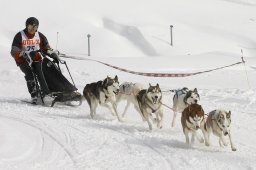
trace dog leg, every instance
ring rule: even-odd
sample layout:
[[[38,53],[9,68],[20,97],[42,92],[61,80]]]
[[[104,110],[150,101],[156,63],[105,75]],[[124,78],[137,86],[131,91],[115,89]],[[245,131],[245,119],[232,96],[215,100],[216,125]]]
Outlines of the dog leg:
[[[210,135],[208,131],[207,133],[207,130],[204,129],[204,127],[201,128],[204,138],[206,147],[207,146],[210,146],[210,142],[209,139],[210,141],[209,136]]]
[[[149,128],[150,131],[152,131],[152,124],[149,119],[148,114],[146,114],[144,113],[146,121],[147,121]]]
[[[124,111],[122,115],[122,117],[124,117],[131,103],[132,102],[130,102],[127,100],[126,106]]]
[[[219,143],[220,147],[227,146],[227,144],[224,138],[224,135],[222,133],[219,137]]]
[[[94,118],[95,113],[96,115],[96,111],[97,105],[98,105],[96,101],[95,102],[91,102],[91,113],[90,113],[92,118]]]
[[[237,150],[232,141],[231,133],[229,132],[228,134],[231,146],[232,151],[236,151]]]
[[[191,143],[192,144],[194,144],[195,140],[196,133],[195,135],[195,133],[197,132],[192,132]]]
[[[120,117],[117,111],[117,107],[116,103],[112,103],[112,107],[115,113],[115,114],[120,122],[124,121],[120,118]]]
[[[94,115],[93,112],[93,108],[91,106],[90,111],[90,115],[93,120]]]
[[[154,124],[157,123],[157,118],[154,118],[152,114],[154,113],[150,113],[149,115],[148,113],[148,116],[150,119]]]
[[[173,114],[174,112],[172,122],[172,127],[176,126],[175,125],[175,121],[177,114],[176,110],[175,112],[174,110]]]
[[[197,131],[195,134],[195,135],[197,139],[200,143],[204,143],[204,139],[200,134],[199,135]]]
[[[113,107],[112,103],[102,103],[101,105],[109,109],[110,110],[112,115],[115,116],[116,116],[116,114],[113,108]]]
[[[121,121],[122,121],[120,117],[117,112],[117,109],[115,108],[117,108],[115,103],[109,103],[111,104],[105,103],[103,104],[102,105],[102,106],[107,107],[111,112],[113,116],[117,116],[118,120]]]
[[[91,101],[89,102],[88,103],[90,107],[90,115],[93,120],[94,114],[93,116],[93,111],[94,109],[92,104]]]
[[[142,121],[146,121],[146,119],[145,118],[141,112],[141,111],[138,106],[133,105],[135,106],[134,107],[140,115],[142,119]]]
[[[186,144],[188,144],[188,146],[190,142],[189,141],[189,132],[187,128],[184,129],[184,133],[186,140]]]
[[[157,122],[157,127],[161,129],[162,128],[163,116],[163,112],[161,109],[157,114],[158,124]]]

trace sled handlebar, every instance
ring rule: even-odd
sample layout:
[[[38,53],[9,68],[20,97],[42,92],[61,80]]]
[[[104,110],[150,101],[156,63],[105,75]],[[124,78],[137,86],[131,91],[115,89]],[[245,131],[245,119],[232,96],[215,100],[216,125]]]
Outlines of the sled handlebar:
[[[26,51],[24,56],[26,61],[27,61],[30,66],[31,66],[34,61],[33,60],[29,54],[31,53],[27,51]],[[58,51],[57,52],[57,56],[58,56],[57,60],[62,64],[66,64],[66,61],[61,59],[60,60],[60,56],[64,55],[62,54]],[[41,53],[41,54],[43,57],[42,50],[37,50],[34,52],[38,52]]]

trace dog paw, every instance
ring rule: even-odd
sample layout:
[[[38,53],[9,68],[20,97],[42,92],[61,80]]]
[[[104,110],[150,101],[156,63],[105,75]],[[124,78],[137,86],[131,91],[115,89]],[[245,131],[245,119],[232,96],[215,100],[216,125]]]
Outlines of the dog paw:
[[[210,144],[211,143],[206,142],[205,141],[205,146],[208,146],[209,148]]]
[[[157,127],[160,129],[162,129],[162,125],[158,124]]]
[[[124,119],[118,118],[118,121],[121,122],[125,122],[125,120]]]
[[[228,143],[224,142],[226,143],[223,143],[224,146],[228,146]]]
[[[200,143],[204,143],[204,139],[202,137],[200,140]]]
[[[236,148],[232,148],[232,151],[236,151],[237,149]]]

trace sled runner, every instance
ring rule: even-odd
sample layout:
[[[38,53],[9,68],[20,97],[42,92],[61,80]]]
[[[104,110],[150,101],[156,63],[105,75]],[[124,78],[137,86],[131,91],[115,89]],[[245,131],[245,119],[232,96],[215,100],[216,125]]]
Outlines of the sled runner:
[[[58,58],[58,61],[51,61],[53,60],[39,51],[42,57],[42,61],[33,61],[29,55],[27,55],[26,61],[28,62],[33,74],[36,84],[36,86],[37,96],[40,97],[43,105],[45,104],[44,99],[44,97],[48,96],[52,98],[53,99],[51,105],[52,108],[56,102],[61,102],[69,105],[73,105],[74,101],[76,104],[74,105],[81,105],[82,101],[82,97],[80,93],[76,91],[78,90],[75,85],[72,77],[70,73],[67,65],[65,61]],[[62,73],[60,67],[59,63],[66,66],[66,70],[67,69],[73,84],[70,83]]]

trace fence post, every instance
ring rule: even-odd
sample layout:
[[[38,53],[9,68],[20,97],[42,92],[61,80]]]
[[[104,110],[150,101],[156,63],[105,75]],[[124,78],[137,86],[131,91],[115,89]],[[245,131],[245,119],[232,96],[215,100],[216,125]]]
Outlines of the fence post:
[[[88,56],[90,56],[90,39],[91,35],[89,34],[87,34],[88,42]]]
[[[244,59],[243,55],[243,51],[241,48],[241,54],[242,54],[241,58],[244,66],[245,76],[246,74],[247,84],[250,91],[251,88],[248,76],[246,68]]]
[[[170,45],[173,46],[173,32],[172,34],[173,30],[172,32],[173,26],[174,25],[170,25],[170,38],[171,40]]]
[[[57,32],[57,36],[56,45],[56,50],[58,50],[58,36],[59,32]]]

